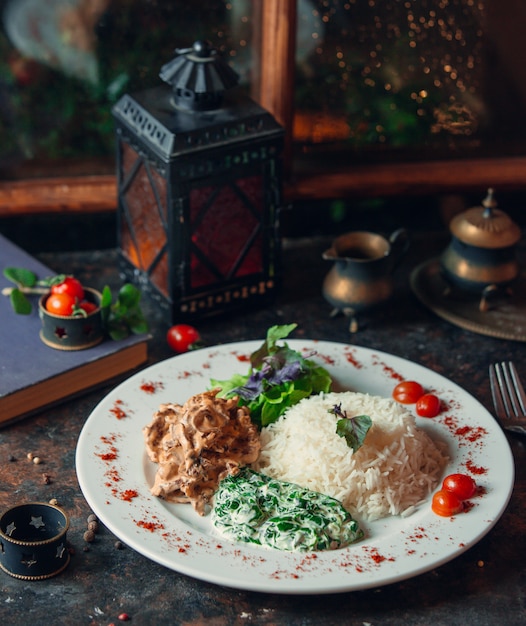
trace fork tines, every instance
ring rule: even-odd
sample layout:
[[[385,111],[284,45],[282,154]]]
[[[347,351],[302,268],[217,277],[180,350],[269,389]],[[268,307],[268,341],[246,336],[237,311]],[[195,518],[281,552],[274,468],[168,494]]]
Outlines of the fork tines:
[[[526,394],[520,380],[514,364],[511,362],[503,362],[490,365],[490,379],[492,396],[498,417],[502,419],[524,419],[526,424]]]

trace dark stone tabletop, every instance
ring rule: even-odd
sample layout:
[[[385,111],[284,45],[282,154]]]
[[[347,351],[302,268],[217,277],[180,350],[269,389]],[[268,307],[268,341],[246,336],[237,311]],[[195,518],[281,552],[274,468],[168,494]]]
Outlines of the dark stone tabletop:
[[[337,624],[388,626],[526,624],[526,466],[525,437],[507,433],[516,464],[515,488],[508,506],[498,523],[482,540],[450,562],[412,579],[368,590],[329,595],[292,596],[236,590],[210,584],[170,570],[117,543],[117,537],[102,526],[91,544],[83,541],[90,509],[80,490],[75,471],[75,451],[78,434],[93,408],[119,380],[0,430],[0,504],[3,510],[18,502],[56,499],[72,519],[68,536],[73,554],[69,566],[59,576],[38,582],[24,582],[0,572],[0,616],[6,624],[118,624],[125,613],[135,625],[171,624],[228,626],[269,625],[319,626]],[[205,319],[197,324],[207,345],[250,339],[262,339],[270,325],[295,321],[299,326],[295,336],[349,343],[380,350],[415,361],[453,380],[492,411],[487,365],[503,359],[513,360],[526,380],[525,343],[476,334],[443,320],[422,305],[410,289],[409,274],[417,264],[439,253],[447,242],[444,234],[418,234],[396,275],[396,290],[390,304],[369,318],[357,334],[350,335],[345,317],[330,317],[330,307],[321,296],[321,283],[330,266],[320,257],[328,241],[317,239],[284,241],[283,284],[274,305],[247,314]],[[73,273],[94,288],[119,284],[115,250],[44,254],[39,257],[57,272]],[[173,356],[164,339],[168,325],[154,305],[147,300],[144,304],[153,335],[149,348],[149,364]],[[27,453],[40,456],[40,465],[28,460]]]

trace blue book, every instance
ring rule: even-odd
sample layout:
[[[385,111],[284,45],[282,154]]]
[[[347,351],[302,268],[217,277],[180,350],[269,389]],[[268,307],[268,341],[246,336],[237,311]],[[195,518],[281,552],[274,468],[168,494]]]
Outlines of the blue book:
[[[12,308],[9,297],[0,294],[0,425],[34,413],[91,389],[125,373],[137,369],[147,361],[147,342],[150,335],[134,335],[121,341],[106,339],[97,345],[88,349],[72,351],[56,350],[44,344],[39,337],[41,323],[38,313],[38,297],[35,298],[33,312],[29,315],[17,315]],[[2,275],[5,267],[17,267],[31,270],[40,278],[52,276],[56,273],[0,234],[0,290],[15,286]]]

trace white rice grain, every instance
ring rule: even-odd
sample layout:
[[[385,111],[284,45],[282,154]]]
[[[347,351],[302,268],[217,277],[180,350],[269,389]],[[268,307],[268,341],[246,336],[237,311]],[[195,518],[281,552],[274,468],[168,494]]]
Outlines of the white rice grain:
[[[415,418],[406,408],[390,399],[353,392],[321,394],[305,399],[290,409],[277,421],[261,431],[262,448],[259,459],[252,467],[256,470],[275,478],[294,483],[336,498],[354,515],[373,520],[392,515],[408,516],[435,489],[447,460],[446,456],[424,431],[417,427]],[[373,421],[364,443],[355,453],[336,432],[337,417],[328,411],[338,404],[348,417],[368,414]]]

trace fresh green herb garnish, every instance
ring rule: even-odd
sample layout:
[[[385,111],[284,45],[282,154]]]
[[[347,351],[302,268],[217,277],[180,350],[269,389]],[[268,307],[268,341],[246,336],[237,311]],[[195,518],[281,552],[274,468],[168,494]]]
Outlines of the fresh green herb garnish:
[[[119,289],[116,300],[114,303],[110,288],[106,285],[102,292],[101,308],[102,320],[103,325],[110,336],[114,340],[121,340],[132,334],[142,334],[148,332],[148,324],[141,310],[140,305],[141,292],[133,285],[127,283]]]
[[[16,285],[14,288],[7,288],[2,291],[3,295],[9,295],[13,310],[18,314],[27,315],[31,313],[33,307],[27,296],[29,294],[45,294],[49,288],[49,284],[43,280],[38,280],[36,274],[29,270],[22,268],[7,267],[3,271],[3,276]]]
[[[370,417],[366,415],[361,415],[350,418],[347,417],[346,411],[342,411],[341,404],[333,407],[329,412],[340,418],[337,422],[336,429],[336,433],[341,437],[345,438],[348,446],[355,452],[362,446],[368,432],[372,425],[372,421]]]
[[[227,381],[211,380],[212,386],[221,388],[220,397],[239,396],[239,404],[250,408],[252,421],[260,427],[273,423],[284,413],[287,408],[297,403],[302,399],[321,392],[328,392],[332,382],[329,374],[324,368],[292,349],[284,342],[280,345],[278,341],[287,337],[298,326],[296,324],[269,327],[266,339],[258,350],[252,353],[250,360],[250,368],[247,375],[236,374]]]

